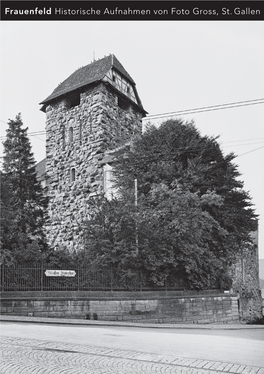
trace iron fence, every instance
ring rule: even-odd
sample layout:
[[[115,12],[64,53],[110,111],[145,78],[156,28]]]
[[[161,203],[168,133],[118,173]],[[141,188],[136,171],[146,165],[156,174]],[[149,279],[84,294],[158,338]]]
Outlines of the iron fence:
[[[163,282],[156,284],[149,279],[149,275],[140,271],[135,271],[123,272],[116,269],[97,269],[86,267],[77,267],[74,269],[66,265],[62,268],[43,263],[31,265],[1,266],[1,273],[0,277],[1,281],[0,287],[1,291],[130,291],[163,290],[177,290],[185,288],[183,282],[173,277],[168,278]]]

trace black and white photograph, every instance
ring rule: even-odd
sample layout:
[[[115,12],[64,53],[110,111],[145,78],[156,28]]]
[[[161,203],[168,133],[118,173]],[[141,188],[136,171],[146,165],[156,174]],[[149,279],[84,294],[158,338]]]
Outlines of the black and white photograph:
[[[261,1],[25,1],[2,1],[0,29],[1,64],[0,135],[1,211],[0,335],[1,347],[0,374],[56,374],[229,373],[264,373],[264,125],[264,7]]]

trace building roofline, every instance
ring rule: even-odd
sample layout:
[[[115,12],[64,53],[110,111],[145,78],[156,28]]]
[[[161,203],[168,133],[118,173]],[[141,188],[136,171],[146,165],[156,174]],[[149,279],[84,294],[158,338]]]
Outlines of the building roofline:
[[[118,60],[114,54],[110,54],[110,55],[98,60],[94,61],[87,65],[78,69],[67,78],[54,89],[54,90],[47,98],[40,102],[40,105],[47,104],[55,99],[60,97],[67,93],[72,92],[78,89],[93,83],[97,83],[102,80],[110,69],[113,68],[115,69],[130,82],[135,89],[135,82],[123,66]]]

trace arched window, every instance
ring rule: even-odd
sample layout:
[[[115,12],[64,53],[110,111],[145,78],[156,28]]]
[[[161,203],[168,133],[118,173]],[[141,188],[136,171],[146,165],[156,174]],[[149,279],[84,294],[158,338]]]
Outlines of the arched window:
[[[73,141],[73,127],[70,127],[69,130],[69,142],[72,143]]]
[[[76,172],[75,168],[72,168],[70,172],[71,183],[72,182],[74,182],[76,178]]]
[[[65,146],[65,129],[63,125],[61,125],[61,131],[62,145],[63,149]]]
[[[79,137],[80,141],[80,144],[82,144],[82,122],[80,122],[79,127],[79,133],[80,139]]]

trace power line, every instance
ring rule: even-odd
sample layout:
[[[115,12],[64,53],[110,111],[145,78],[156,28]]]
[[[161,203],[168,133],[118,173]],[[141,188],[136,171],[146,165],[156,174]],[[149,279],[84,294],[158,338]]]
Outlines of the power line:
[[[192,109],[182,110],[171,112],[166,112],[158,114],[150,115],[142,119],[144,120],[155,119],[156,119],[180,115],[185,115],[204,112],[220,110],[229,109],[238,107],[242,107],[251,105],[264,104],[264,98],[259,98],[261,99],[256,99],[244,101],[235,102],[231,103],[221,104],[210,106],[201,107]],[[37,135],[41,136],[46,134],[46,131],[38,131],[36,132],[31,132],[26,135],[30,136],[33,136]],[[1,140],[5,138],[7,136],[0,136]],[[236,142],[245,141],[243,140],[240,140],[236,141],[230,141],[232,142]],[[9,123],[2,120],[0,120],[2,122],[6,124],[8,124]],[[263,139],[261,138],[253,138],[252,140],[259,139]],[[247,140],[251,140],[252,139],[245,139]]]
[[[235,156],[238,157],[251,153],[260,149],[264,148],[264,146],[257,148],[242,154]]]
[[[260,99],[257,99],[245,101],[230,103],[226,104],[222,104],[211,106],[197,108],[184,110],[176,111],[172,112],[162,113],[154,115],[150,115],[144,118],[143,119],[143,120],[154,119],[163,118],[172,116],[183,115],[212,111],[218,110],[229,109],[238,107],[242,107],[251,105],[264,104],[264,98]]]
[[[251,143],[243,144],[238,144],[226,145],[224,144],[235,143],[243,142],[247,141],[260,140],[264,139],[264,137],[260,137],[258,138],[251,138],[236,140],[224,142],[221,142],[221,145],[223,145],[226,147],[243,146],[259,144],[262,144],[262,142]],[[33,136],[38,139],[44,142],[46,141],[42,139],[37,137],[36,135],[46,135],[46,131],[38,131],[40,132],[36,132],[28,133],[28,135]],[[4,139],[6,137],[4,136],[0,136],[0,140]]]
[[[264,143],[263,141],[261,142],[252,143],[240,144],[235,144],[223,146],[226,148],[227,147],[232,147],[243,146],[254,145],[258,144],[262,144]]]
[[[36,138],[36,135],[41,136],[46,135],[46,131],[40,131],[36,132],[31,132],[26,134],[29,136],[35,136]],[[0,138],[1,140],[6,138],[6,136],[0,136]],[[39,139],[42,140],[44,139]],[[1,122],[3,122],[2,120]]]
[[[257,138],[253,138],[238,140],[223,142],[222,144],[228,143],[239,142],[247,141],[256,140],[264,139],[264,137],[261,137]]]
[[[32,132],[28,134],[35,135],[33,134],[37,135],[46,134],[46,131],[44,130],[42,131]]]
[[[264,139],[264,137],[261,137],[257,138],[251,138],[236,140],[224,142],[221,142],[221,146],[222,145],[225,147],[229,147],[253,145],[258,144],[262,144],[262,142],[251,143],[243,144],[238,144],[226,145],[224,144],[235,143],[243,142],[247,141],[260,140]],[[46,132],[44,131],[38,131],[40,132],[28,133],[28,135],[33,136],[39,140],[40,140],[44,142],[46,141],[42,139],[37,137],[36,135],[42,136],[40,135],[46,135]],[[1,140],[7,137],[4,136],[0,136],[0,140]]]
[[[46,141],[34,135],[31,136],[33,136],[37,139],[44,142]]]

